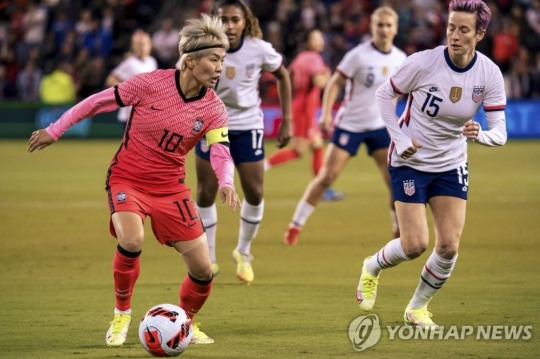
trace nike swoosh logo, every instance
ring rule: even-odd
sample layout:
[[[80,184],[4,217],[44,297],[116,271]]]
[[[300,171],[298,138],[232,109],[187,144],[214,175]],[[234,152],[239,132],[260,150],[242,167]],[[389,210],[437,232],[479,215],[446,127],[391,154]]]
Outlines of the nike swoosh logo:
[[[146,329],[149,336],[150,342],[153,343],[156,341],[156,340],[153,335],[149,328],[147,327]]]
[[[153,104],[151,107],[151,110],[159,111],[163,111],[163,109],[156,108]]]
[[[190,224],[189,223],[188,228],[191,228],[197,224],[197,222],[194,223]]]
[[[229,133],[226,133],[222,132],[221,135],[222,138],[227,138],[228,134]]]

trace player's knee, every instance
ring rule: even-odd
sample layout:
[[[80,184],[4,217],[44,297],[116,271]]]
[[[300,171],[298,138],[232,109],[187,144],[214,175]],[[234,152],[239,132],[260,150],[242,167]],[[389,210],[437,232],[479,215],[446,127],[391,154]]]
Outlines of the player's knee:
[[[436,251],[439,256],[445,259],[449,260],[453,258],[457,255],[458,251],[458,247],[457,243],[443,243],[438,245]]]
[[[120,246],[124,249],[129,252],[137,252],[141,250],[144,239],[144,238],[143,234],[120,234],[122,235],[117,235],[118,242]]]
[[[208,281],[212,279],[213,277],[213,272],[212,267],[213,266],[209,265],[208,266],[204,266],[197,268],[193,268],[189,270],[191,276],[196,279],[202,281]]]
[[[197,204],[201,207],[208,207],[212,205],[215,201],[216,193],[217,195],[217,190],[214,190],[214,188],[204,188],[204,186],[198,186],[197,195]]]
[[[248,203],[253,206],[257,206],[258,205],[262,202],[263,198],[263,191],[262,186],[261,188],[253,189],[244,191],[245,198]]]
[[[333,172],[329,171],[324,171],[321,175],[320,180],[319,182],[322,187],[327,188],[331,186],[336,179],[337,178],[337,174]]]
[[[426,251],[428,242],[423,240],[419,238],[418,239],[404,244],[403,247],[404,252],[408,258],[412,259],[418,257]]]

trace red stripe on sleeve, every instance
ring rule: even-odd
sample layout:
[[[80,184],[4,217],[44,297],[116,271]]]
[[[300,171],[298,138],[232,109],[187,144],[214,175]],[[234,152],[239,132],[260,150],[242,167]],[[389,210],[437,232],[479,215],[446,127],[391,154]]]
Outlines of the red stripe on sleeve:
[[[393,88],[394,92],[396,92],[396,93],[401,95],[403,94],[395,85],[392,80],[391,78],[390,81],[391,85]]]
[[[495,106],[484,106],[484,111],[488,112],[491,111],[497,111],[504,110],[506,106],[507,105],[497,105]]]
[[[335,70],[345,78],[348,79],[351,78],[342,71],[338,68]]]

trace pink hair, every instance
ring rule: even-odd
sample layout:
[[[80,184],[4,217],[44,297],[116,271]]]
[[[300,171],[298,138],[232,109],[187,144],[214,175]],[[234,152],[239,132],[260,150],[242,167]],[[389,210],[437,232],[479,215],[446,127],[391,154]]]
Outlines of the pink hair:
[[[461,11],[476,14],[476,31],[486,31],[491,19],[491,11],[487,4],[480,0],[452,0],[449,6],[449,13],[455,11]]]

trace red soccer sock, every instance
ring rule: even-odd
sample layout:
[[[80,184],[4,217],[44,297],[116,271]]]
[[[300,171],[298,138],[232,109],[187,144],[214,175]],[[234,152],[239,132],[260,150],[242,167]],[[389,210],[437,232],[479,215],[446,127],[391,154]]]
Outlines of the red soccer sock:
[[[298,152],[292,149],[281,149],[272,155],[268,160],[268,162],[272,167],[281,164],[285,163],[298,158],[300,156]]]
[[[323,163],[324,154],[324,150],[321,146],[321,148],[317,148],[313,150],[312,165],[314,176],[316,176],[319,172],[321,168]]]
[[[213,280],[205,281],[198,280],[194,278],[188,273],[185,278],[180,288],[180,307],[185,310],[187,315],[192,318],[196,315],[205,303],[211,292]]]
[[[130,252],[118,245],[115,254],[113,262],[113,269],[114,283],[116,302],[116,309],[123,311],[129,310],[134,287],[136,281],[139,275],[140,269],[140,257],[141,251],[136,253]]]

